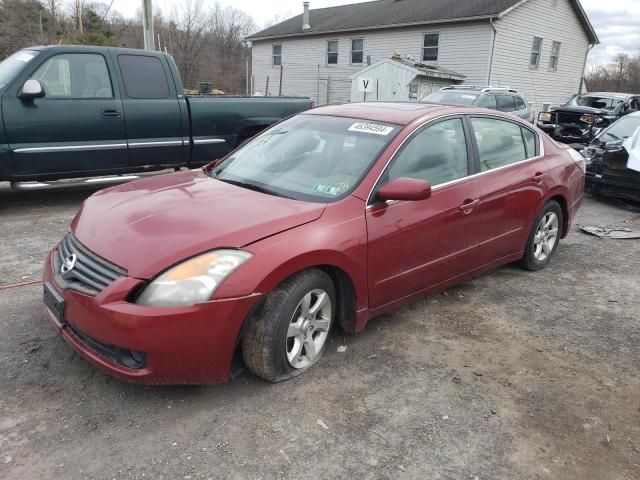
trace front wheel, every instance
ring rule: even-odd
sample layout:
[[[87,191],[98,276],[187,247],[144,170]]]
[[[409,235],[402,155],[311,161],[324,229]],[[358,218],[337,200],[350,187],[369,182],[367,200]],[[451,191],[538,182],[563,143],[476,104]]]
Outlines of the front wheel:
[[[557,202],[552,200],[546,203],[534,222],[521,262],[521,264],[526,270],[536,271],[545,267],[549,262],[559,243],[562,232],[563,218],[562,210],[560,206]]]
[[[335,289],[331,279],[324,271],[313,269],[292,276],[267,295],[263,303],[250,319],[242,339],[242,350],[245,363],[253,373],[271,382],[282,381],[305,372],[319,360],[322,353],[333,322],[335,301]]]

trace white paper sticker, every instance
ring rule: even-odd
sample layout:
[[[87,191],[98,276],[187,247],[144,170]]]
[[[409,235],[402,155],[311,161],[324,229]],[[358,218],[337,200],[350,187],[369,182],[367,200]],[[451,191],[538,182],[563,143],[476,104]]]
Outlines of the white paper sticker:
[[[632,136],[626,139],[623,145],[628,152],[629,156],[627,163],[627,168],[636,171],[640,171],[640,128],[637,128]]]
[[[475,99],[476,97],[477,96],[471,95],[464,95],[464,94],[460,97],[467,99]]]
[[[18,52],[13,58],[19,61],[26,62],[28,62],[34,58],[34,57],[35,56],[25,52]]]
[[[355,132],[367,133],[386,136],[394,130],[393,127],[372,123],[359,122],[354,124],[347,130]]]

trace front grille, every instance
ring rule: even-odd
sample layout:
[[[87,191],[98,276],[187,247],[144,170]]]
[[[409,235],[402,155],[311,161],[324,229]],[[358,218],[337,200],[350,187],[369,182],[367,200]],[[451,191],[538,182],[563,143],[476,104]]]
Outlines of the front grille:
[[[56,260],[56,277],[61,286],[92,295],[96,295],[109,285],[122,276],[126,276],[127,272],[123,269],[110,263],[94,254],[76,240],[72,234],[68,233],[61,242],[58,249]],[[75,256],[75,262],[72,268],[63,273],[61,268],[70,257]]]
[[[573,113],[557,112],[557,120],[559,124],[577,124],[582,125],[585,123],[580,120],[583,114],[577,113]]]

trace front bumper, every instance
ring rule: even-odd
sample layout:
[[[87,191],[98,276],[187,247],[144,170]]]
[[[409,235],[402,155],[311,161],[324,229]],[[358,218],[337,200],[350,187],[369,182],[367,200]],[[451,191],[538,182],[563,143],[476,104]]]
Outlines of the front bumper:
[[[131,291],[141,284],[140,280],[128,277],[118,279],[97,295],[92,296],[69,289],[63,290],[55,283],[53,272],[53,250],[46,259],[43,271],[43,284],[49,283],[65,301],[64,320],[60,322],[51,310],[45,306],[45,312],[49,320],[71,346],[82,356],[98,368],[118,378],[136,383],[155,384],[207,384],[223,382],[229,380],[234,350],[244,321],[261,296],[257,294],[239,298],[214,300],[189,307],[154,308],[132,304],[125,300]],[[142,368],[128,368],[117,361],[101,347],[129,350],[143,354]]]
[[[585,178],[586,188],[588,192],[603,195],[633,202],[640,202],[640,182],[631,183],[626,179],[615,176],[604,174],[600,174],[586,170]]]
[[[585,146],[596,136],[600,129],[591,126],[573,125],[566,125],[554,123],[544,123],[538,122],[538,127],[552,138],[555,140],[566,144],[578,146]]]

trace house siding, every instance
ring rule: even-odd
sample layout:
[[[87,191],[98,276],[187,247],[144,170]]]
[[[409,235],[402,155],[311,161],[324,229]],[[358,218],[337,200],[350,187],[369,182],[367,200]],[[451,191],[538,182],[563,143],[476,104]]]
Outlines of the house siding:
[[[490,80],[490,84],[514,87],[526,96],[536,112],[542,111],[542,104],[560,104],[565,102],[578,92],[584,68],[585,55],[589,46],[589,40],[569,0],[557,0],[554,8],[554,0],[529,0],[508,13],[501,19],[495,22],[496,34],[495,48]],[[533,40],[534,37],[541,37],[543,41],[540,61],[537,69],[529,66]],[[549,60],[553,41],[561,42],[558,67],[556,71],[549,70]]]
[[[280,91],[280,67],[272,65],[272,44],[282,45],[282,95],[311,96],[319,105],[349,102],[351,95],[351,75],[365,66],[369,56],[372,63],[397,53],[409,55],[421,61],[423,33],[440,33],[438,65],[466,76],[465,84],[486,84],[488,77],[488,64],[494,32],[488,22],[455,25],[437,25],[420,28],[408,28],[379,31],[285,39],[255,41],[252,46],[252,65],[253,91],[271,95],[278,95]],[[351,40],[355,38],[364,38],[364,64],[350,65]],[[328,40],[339,40],[339,56],[337,65],[326,65],[326,45]],[[319,100],[317,92],[318,64],[320,68]],[[267,76],[269,79],[269,92],[266,91]]]

